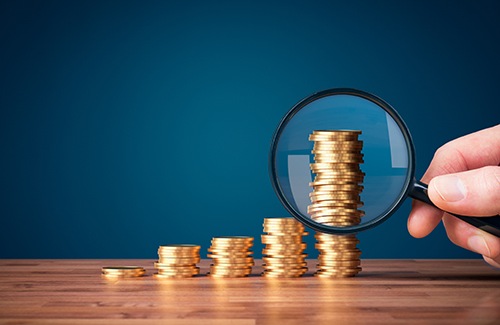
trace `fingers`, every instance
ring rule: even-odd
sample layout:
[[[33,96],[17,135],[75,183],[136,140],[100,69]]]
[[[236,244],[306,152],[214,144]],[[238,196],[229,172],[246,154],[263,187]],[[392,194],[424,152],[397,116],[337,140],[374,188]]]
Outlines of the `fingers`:
[[[500,160],[500,124],[496,126],[473,133],[449,142],[438,149],[426,172],[422,178],[422,182],[429,183],[429,196],[435,204],[444,210],[463,215],[493,215],[498,214],[498,202],[500,202],[498,190],[498,171]],[[443,216],[443,212],[419,202],[415,202],[408,220],[408,229],[411,235],[418,238],[428,235],[437,225]],[[459,173],[473,169],[481,169],[485,166],[491,166],[496,167],[495,172],[490,169],[476,172],[482,175],[474,174],[466,174],[464,180],[458,181],[454,178],[432,180],[442,175]],[[440,183],[441,180],[452,182],[458,191],[453,192],[446,189],[446,183]],[[465,199],[459,200],[462,193],[466,193]],[[475,187],[481,188],[480,192],[476,192]],[[483,177],[480,182],[476,177]],[[471,202],[477,199],[482,200],[477,202]],[[471,183],[475,185],[463,185]],[[487,196],[483,196],[486,191]]]
[[[422,202],[417,201],[413,201],[413,206],[409,216],[407,225],[409,233],[416,238],[421,238],[426,236],[433,231],[435,227],[439,224],[443,216],[443,211]]]
[[[446,213],[443,217],[443,222],[445,226],[448,237],[454,244],[482,255],[487,263],[496,267],[500,267],[500,238],[485,232]]]
[[[437,150],[427,170],[422,178],[423,182],[427,183],[436,176],[470,170],[480,168],[486,166],[498,166],[500,162],[500,123],[499,125],[476,132],[454,140],[447,143]]]
[[[433,203],[441,209],[455,214],[474,216],[490,216],[497,215],[500,211],[500,167],[496,166],[488,166],[483,168],[462,172],[434,177],[429,183],[428,192],[429,197]]]

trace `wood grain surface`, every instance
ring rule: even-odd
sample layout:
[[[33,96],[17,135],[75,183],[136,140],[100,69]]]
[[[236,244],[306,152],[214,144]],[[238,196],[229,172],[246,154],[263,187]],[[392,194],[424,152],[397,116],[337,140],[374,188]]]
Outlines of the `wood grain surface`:
[[[151,276],[154,272],[153,260],[0,260],[0,324],[175,324],[179,325],[196,324],[208,325],[213,324],[243,325],[252,324],[500,324],[500,271],[490,267],[480,260],[362,260],[363,271],[356,278],[338,279],[322,279],[313,277],[316,261],[308,260],[310,271],[304,277],[295,279],[271,279],[258,276],[263,269],[256,265],[250,278],[216,279],[204,276],[186,279],[157,280]],[[101,267],[107,265],[139,265],[148,269],[147,276],[135,279],[107,280],[100,277]],[[199,264],[205,274],[208,269],[210,261],[204,260]]]

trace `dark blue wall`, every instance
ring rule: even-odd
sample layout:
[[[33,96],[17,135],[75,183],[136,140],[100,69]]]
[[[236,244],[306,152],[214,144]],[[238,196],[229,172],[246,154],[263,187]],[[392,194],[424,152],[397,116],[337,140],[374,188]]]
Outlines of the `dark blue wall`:
[[[3,1],[0,5],[0,258],[154,258],[159,244],[185,242],[202,244],[204,253],[214,235],[261,235],[263,218],[286,215],[270,185],[267,162],[271,137],[282,116],[298,101],[314,92],[333,87],[355,87],[381,96],[398,110],[412,131],[417,153],[417,177],[422,175],[437,148],[453,138],[500,122],[498,94],[500,86],[500,5],[493,1],[197,1]],[[408,201],[390,220],[378,228],[359,235],[364,258],[467,258],[476,256],[449,243],[441,227],[427,239],[415,240],[408,235],[405,222],[411,205]]]

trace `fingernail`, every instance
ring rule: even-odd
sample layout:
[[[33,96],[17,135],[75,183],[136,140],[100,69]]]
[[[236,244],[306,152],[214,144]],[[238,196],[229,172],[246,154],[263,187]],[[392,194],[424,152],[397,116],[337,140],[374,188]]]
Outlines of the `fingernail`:
[[[435,178],[433,183],[436,190],[440,196],[444,201],[451,202],[456,202],[461,200],[465,198],[467,191],[465,185],[459,177],[455,176],[441,176]]]
[[[490,250],[485,240],[482,236],[478,235],[474,235],[474,236],[469,237],[467,244],[468,244],[469,249],[475,252],[486,256],[490,256]]]

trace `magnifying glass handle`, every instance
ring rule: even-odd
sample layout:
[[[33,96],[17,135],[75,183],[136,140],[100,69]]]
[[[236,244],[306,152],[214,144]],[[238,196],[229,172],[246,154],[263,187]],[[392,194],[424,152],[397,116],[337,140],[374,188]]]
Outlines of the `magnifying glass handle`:
[[[500,238],[500,217],[499,215],[487,217],[476,217],[464,216],[446,212],[476,227],[480,229],[496,236]],[[413,189],[410,191],[409,196],[414,199],[424,202],[432,206],[436,207],[433,203],[429,198],[427,191],[428,191],[428,185],[419,181],[415,180],[414,183]]]

